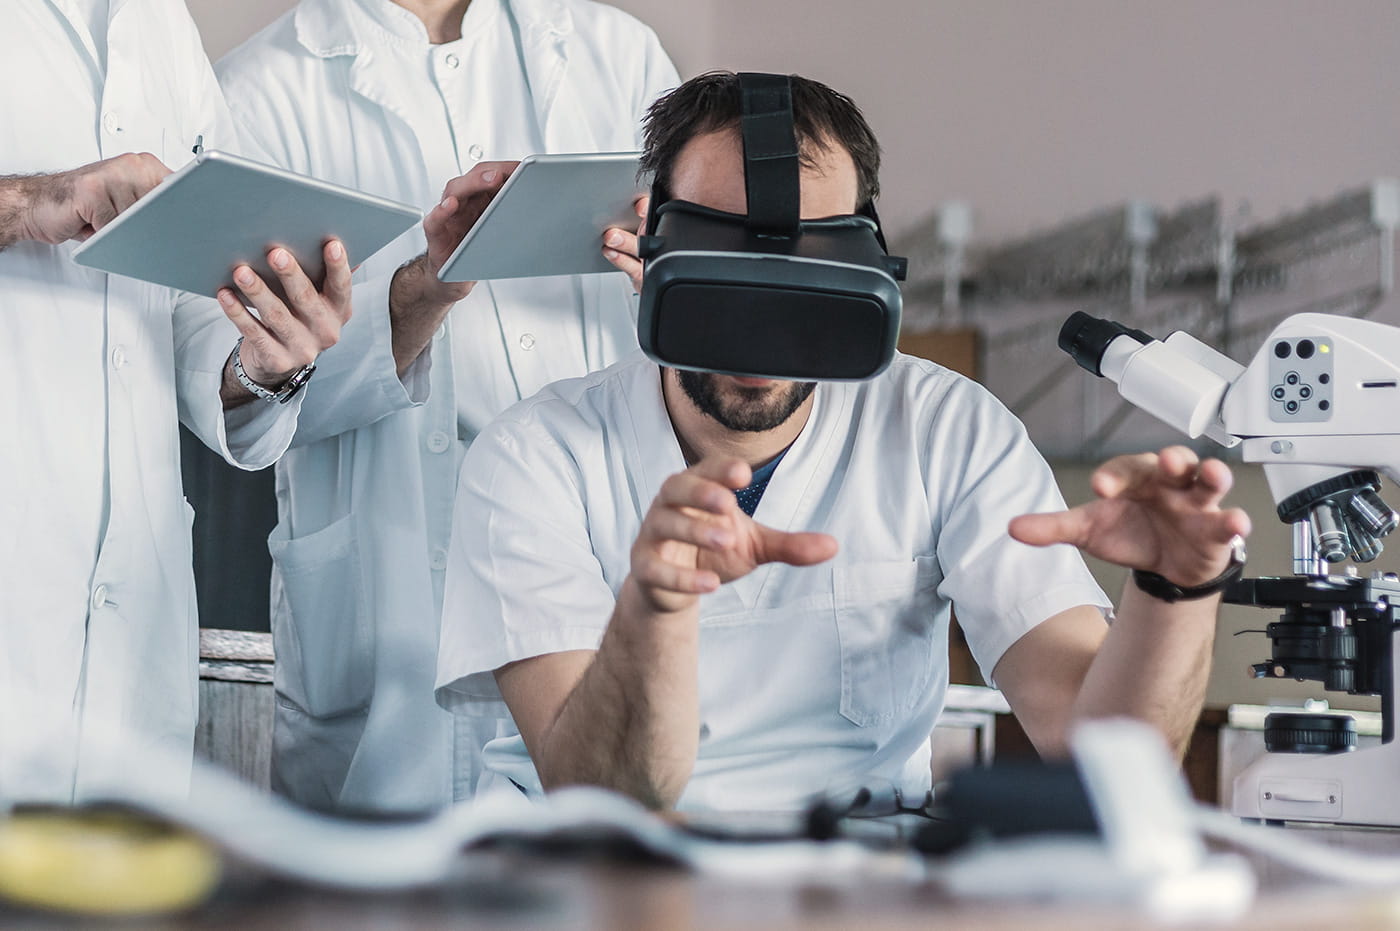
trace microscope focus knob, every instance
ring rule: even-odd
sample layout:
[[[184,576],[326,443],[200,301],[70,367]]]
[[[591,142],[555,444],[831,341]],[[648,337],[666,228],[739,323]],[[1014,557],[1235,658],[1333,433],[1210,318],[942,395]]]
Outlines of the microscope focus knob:
[[[1277,713],[1266,715],[1264,729],[1266,749],[1270,752],[1315,753],[1335,753],[1355,750],[1358,744],[1355,719],[1348,715],[1331,714]]]

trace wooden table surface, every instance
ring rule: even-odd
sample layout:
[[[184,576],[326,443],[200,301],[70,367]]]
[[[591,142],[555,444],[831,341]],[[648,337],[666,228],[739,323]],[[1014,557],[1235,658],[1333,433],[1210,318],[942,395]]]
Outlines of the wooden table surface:
[[[775,884],[722,879],[651,864],[583,862],[497,852],[464,855],[458,879],[441,887],[409,894],[364,895],[308,889],[235,871],[212,900],[188,915],[106,923],[0,909],[0,928],[30,931],[77,927],[251,931],[294,931],[326,928],[373,931],[426,928],[549,929],[797,929],[996,929],[1131,929],[1162,926],[1133,910],[1072,903],[1020,904],[952,901],[933,879],[851,881],[838,876],[826,881]],[[1338,929],[1400,928],[1400,889],[1380,891],[1322,883],[1289,870],[1260,863],[1261,890],[1250,913],[1239,921],[1210,927],[1261,929]],[[1303,831],[1298,834],[1393,856],[1400,855],[1400,833]]]

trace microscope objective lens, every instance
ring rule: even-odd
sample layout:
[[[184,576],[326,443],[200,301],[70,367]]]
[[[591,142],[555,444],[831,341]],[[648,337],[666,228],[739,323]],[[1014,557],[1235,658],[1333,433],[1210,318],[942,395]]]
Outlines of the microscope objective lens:
[[[1328,563],[1343,562],[1347,557],[1351,547],[1345,528],[1339,520],[1339,513],[1331,503],[1323,502],[1313,508],[1309,516],[1312,524],[1317,554]]]
[[[1347,504],[1354,520],[1361,526],[1376,536],[1384,536],[1394,531],[1400,522],[1400,517],[1380,497],[1376,492],[1363,489],[1352,497]]]

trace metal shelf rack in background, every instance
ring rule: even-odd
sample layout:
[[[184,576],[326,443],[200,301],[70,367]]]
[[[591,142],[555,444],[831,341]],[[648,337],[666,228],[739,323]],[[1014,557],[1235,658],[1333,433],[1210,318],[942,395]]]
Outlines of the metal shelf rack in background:
[[[1111,385],[1086,376],[1055,346],[1059,326],[1074,309],[1112,318],[1158,336],[1183,329],[1243,363],[1281,318],[1307,310],[1367,317],[1384,305],[1394,286],[1394,233],[1400,222],[1400,184],[1386,178],[1264,223],[1246,224],[1241,212],[1227,213],[1218,197],[1205,198],[1168,211],[1134,199],[1005,243],[975,246],[966,206],[946,205],[894,244],[912,259],[906,291],[906,331],[975,326],[981,343],[980,378],[1023,420],[1041,449],[1053,457],[1091,460],[1126,450],[1182,441],[1180,437],[1120,400]]]

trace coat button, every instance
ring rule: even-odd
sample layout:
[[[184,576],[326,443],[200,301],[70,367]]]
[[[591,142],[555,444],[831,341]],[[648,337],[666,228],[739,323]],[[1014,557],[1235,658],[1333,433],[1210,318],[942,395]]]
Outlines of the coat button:
[[[484,149],[478,144],[471,144],[468,149],[468,155],[472,161],[477,161],[481,160],[484,154]]]
[[[91,606],[93,610],[100,610],[108,604],[108,590],[105,584],[99,584],[93,590],[91,596]]]
[[[445,56],[444,62],[448,68],[457,69],[460,64],[460,58],[454,53],[450,53]]]
[[[111,358],[113,367],[117,369],[123,368],[127,361],[127,358],[123,347],[119,345],[112,350]]]
[[[536,343],[536,338],[530,333],[523,333],[519,339],[519,344],[522,350],[529,351],[534,350]]]
[[[443,453],[450,447],[450,439],[446,432],[439,431],[435,431],[427,438],[427,447],[431,453]]]
[[[111,134],[116,134],[121,132],[122,128],[119,116],[113,111],[109,111],[102,116],[102,125],[105,131]]]

